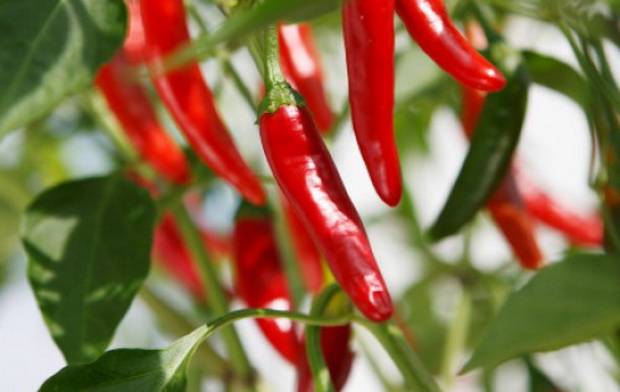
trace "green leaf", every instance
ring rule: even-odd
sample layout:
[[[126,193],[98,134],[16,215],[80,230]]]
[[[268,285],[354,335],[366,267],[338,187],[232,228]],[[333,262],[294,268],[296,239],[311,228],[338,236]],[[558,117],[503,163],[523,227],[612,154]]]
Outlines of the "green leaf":
[[[429,234],[433,240],[439,240],[455,233],[468,223],[483,206],[503,179],[509,168],[512,157],[518,143],[526,111],[529,82],[528,74],[523,66],[519,65],[509,78],[507,86],[500,93],[492,94],[488,98],[473,136],[469,151],[447,201],[438,218],[430,230]]]
[[[29,257],[28,276],[44,318],[53,338],[70,364],[85,362],[95,359],[105,351],[118,325],[148,273],[150,262],[150,253],[155,215],[155,207],[147,192],[119,176],[111,176],[64,183],[41,194],[26,211],[22,229],[22,240]]]
[[[91,82],[97,69],[110,58],[123,41],[125,32],[126,12],[122,0],[2,0],[0,7],[0,84],[0,136],[10,130],[26,125],[51,111],[65,97],[86,88]]]
[[[617,256],[581,254],[569,257],[562,262],[543,269],[522,288],[511,294],[486,332],[480,344],[463,370],[468,371],[478,367],[491,367],[511,358],[527,353],[554,350],[573,344],[587,341],[596,337],[613,331],[620,326],[620,264]]]
[[[588,102],[588,85],[582,76],[573,68],[569,65],[557,59],[532,51],[524,51],[522,54],[525,63],[533,82],[553,90],[564,95],[585,109]]]
[[[162,350],[120,349],[108,352],[92,363],[84,365],[77,365],[65,367],[45,382],[41,388],[40,392],[99,391],[129,392],[150,391],[183,392],[187,383],[186,373],[189,362],[194,352],[205,337],[207,327],[204,326],[172,344],[169,348]]]

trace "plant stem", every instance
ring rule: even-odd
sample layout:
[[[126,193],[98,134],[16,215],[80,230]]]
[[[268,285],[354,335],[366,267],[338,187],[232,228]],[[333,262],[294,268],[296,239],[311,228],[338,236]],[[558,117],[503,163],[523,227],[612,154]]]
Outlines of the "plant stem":
[[[315,392],[332,392],[336,390],[330,377],[329,372],[322,353],[320,328],[313,326],[308,326],[305,330],[305,342],[308,361],[312,374]],[[340,288],[336,285],[330,285],[316,298],[312,306],[310,315],[320,317],[324,312],[333,297],[340,292]]]
[[[448,332],[445,344],[442,364],[440,373],[446,390],[450,390],[454,382],[454,369],[455,359],[462,351],[465,345],[467,337],[471,316],[471,298],[467,292],[463,290],[455,315]]]
[[[265,44],[264,49],[264,66],[265,74],[264,74],[266,89],[269,90],[281,84],[286,82],[281,70],[279,58],[280,59],[278,38],[278,34],[275,25],[271,25],[266,30],[264,34],[264,40]]]
[[[223,316],[229,311],[225,292],[219,281],[216,271],[203,245],[200,234],[184,206],[179,205],[173,207],[173,211],[185,240],[193,256],[198,263],[207,295],[207,301],[216,316]],[[235,328],[230,327],[222,331],[222,336],[233,367],[236,373],[242,378],[253,385],[253,371]]]
[[[373,323],[361,317],[355,317],[354,321],[360,324],[373,334],[390,356],[403,376],[408,391],[440,392],[440,390],[433,377],[418,357],[409,347],[404,337],[398,328],[388,323],[378,324]]]
[[[140,292],[140,299],[150,308],[161,324],[164,330],[178,338],[190,333],[196,327],[177,310],[172,307],[147,287],[145,285]],[[232,370],[226,360],[209,345],[205,344],[200,347],[197,353],[200,357],[200,365],[204,372],[225,380],[232,375]]]
[[[224,72],[231,80],[241,95],[252,110],[257,111],[257,104],[254,97],[231,62],[228,53],[222,50],[217,50],[216,55],[219,60],[221,68]],[[191,1],[187,6],[188,11],[193,20],[195,21],[201,31],[202,34],[207,34],[209,30],[204,18],[201,17],[193,1]]]

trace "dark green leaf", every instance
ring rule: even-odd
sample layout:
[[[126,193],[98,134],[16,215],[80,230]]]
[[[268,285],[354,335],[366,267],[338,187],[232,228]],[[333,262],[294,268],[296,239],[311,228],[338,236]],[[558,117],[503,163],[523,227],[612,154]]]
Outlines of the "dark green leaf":
[[[588,87],[583,77],[574,69],[569,65],[557,59],[531,51],[524,51],[522,55],[529,73],[534,83],[544,86],[564,95],[572,100],[583,108],[587,107],[588,97]]]
[[[49,112],[67,95],[80,91],[90,84],[97,69],[110,58],[124,40],[126,13],[122,0],[2,0],[0,7],[0,84],[0,136],[10,130],[25,125]]]
[[[570,257],[541,271],[522,288],[511,294],[497,316],[488,329],[464,370],[470,370],[481,366],[488,367],[494,366],[508,359],[527,353],[554,350],[573,344],[583,342],[613,331],[620,326],[620,264],[617,256],[583,254]]]
[[[514,152],[518,143],[526,111],[529,79],[525,68],[521,65],[512,74],[505,89],[498,93],[490,95],[486,103],[472,139],[471,145],[458,177],[444,207],[429,233],[432,239],[439,240],[455,233],[474,217],[489,198],[507,173]]]
[[[105,351],[118,325],[148,273],[150,262],[150,252],[155,214],[155,207],[147,192],[118,176],[112,176],[64,183],[45,192],[36,199],[26,212],[22,230],[22,240],[29,257],[28,276],[40,308],[53,338],[70,364],[85,362],[95,358]]]
[[[169,392],[183,392],[187,383],[186,373],[188,364],[194,351],[204,338],[207,327],[201,327],[189,335],[177,341],[168,348],[164,350],[121,349],[108,352],[92,363],[65,367],[45,382],[41,388],[41,392],[107,391],[122,392],[139,392],[143,391],[156,392],[164,391]]]

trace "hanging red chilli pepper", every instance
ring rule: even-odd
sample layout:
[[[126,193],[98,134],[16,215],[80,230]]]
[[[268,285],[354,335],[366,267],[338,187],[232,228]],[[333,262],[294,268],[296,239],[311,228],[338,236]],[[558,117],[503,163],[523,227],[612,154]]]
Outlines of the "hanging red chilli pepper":
[[[524,268],[535,269],[542,266],[543,257],[536,239],[534,224],[524,205],[512,171],[510,171],[506,176],[487,204],[488,211],[510,245],[514,254]],[[487,94],[482,91],[471,88],[467,86],[462,86],[462,111],[461,120],[465,134],[469,139],[473,136],[478,120],[482,112]],[[477,23],[471,22],[466,25],[468,39],[478,48],[486,47],[486,40],[483,32]]]
[[[152,78],[158,94],[197,154],[211,169],[234,186],[246,198],[253,203],[262,204],[266,199],[259,181],[246,164],[236,148],[215,107],[212,94],[204,80],[198,64],[191,63],[182,68],[160,76],[153,68],[151,69]],[[183,0],[139,0],[146,44],[146,53],[149,61],[157,61],[181,46],[190,41]]]
[[[285,76],[292,85],[303,97],[319,129],[323,132],[329,131],[334,121],[333,114],[328,103],[324,87],[322,68],[317,50],[314,42],[310,25],[305,23],[300,24],[280,25],[278,29],[279,37],[281,62]]]
[[[337,281],[351,298],[353,303],[371,320],[383,321],[389,318],[393,311],[392,301],[374,256],[361,219],[348,195],[332,159],[309,113],[298,101],[297,95],[286,82],[280,70],[278,41],[276,29],[271,27],[266,35],[265,50],[265,76],[266,96],[260,106],[259,125],[262,144],[268,162],[281,191],[290,203],[324,256]]]
[[[443,0],[396,0],[396,11],[412,37],[427,55],[449,74],[466,86],[479,90],[490,91],[496,91],[502,89],[507,82],[499,70],[481,55],[467,41],[454,25],[447,13]]]
[[[233,247],[235,271],[235,285],[237,294],[249,307],[283,310],[292,310],[291,299],[284,271],[279,256],[269,212],[265,209],[253,207],[244,203],[237,214],[233,237]],[[257,323],[274,348],[286,359],[294,364],[299,356],[300,349],[295,332],[294,324],[290,320],[284,319],[257,319]]]
[[[601,247],[603,245],[604,231],[604,226],[601,218],[597,214],[583,215],[569,209],[538,188],[521,173],[515,170],[518,184],[528,212],[538,220],[548,226],[557,230],[565,235],[568,240],[577,245]]]
[[[324,283],[324,272],[321,260],[321,256],[309,233],[286,198],[283,196],[281,197],[283,209],[288,225],[290,234],[295,251],[301,270],[302,278],[308,291],[312,293],[317,293],[322,287]]]
[[[343,27],[349,83],[349,97],[353,126],[358,144],[374,187],[378,194],[385,203],[391,206],[398,205],[402,195],[402,184],[398,154],[395,140],[393,119],[394,113],[394,0],[349,0],[343,5]]]
[[[197,266],[193,260],[191,255],[184,242],[180,231],[172,215],[166,213],[163,217],[154,234],[153,251],[154,260],[160,263],[163,268],[172,276],[196,298],[202,300],[204,299],[204,289]]]
[[[138,27],[140,23],[136,11],[135,2],[129,1],[129,32],[123,47],[113,58],[110,62],[102,67],[97,75],[95,83],[102,93],[109,107],[120,123],[127,137],[143,159],[151,165],[162,176],[172,182],[180,184],[188,182],[190,177],[190,171],[183,153],[173,140],[164,130],[158,121],[156,114],[143,87],[133,79],[132,66],[140,61],[140,57],[135,48],[140,44],[142,37]]]

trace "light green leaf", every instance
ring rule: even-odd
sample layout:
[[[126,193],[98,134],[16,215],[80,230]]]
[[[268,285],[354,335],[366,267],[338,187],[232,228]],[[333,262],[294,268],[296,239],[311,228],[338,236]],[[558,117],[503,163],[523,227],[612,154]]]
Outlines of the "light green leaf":
[[[51,111],[67,95],[80,91],[90,84],[97,69],[110,58],[122,42],[125,34],[126,14],[122,0],[2,0],[0,6],[0,80],[0,136],[13,129],[26,125]]]
[[[526,353],[555,350],[573,344],[584,342],[612,331],[620,326],[620,263],[617,256],[580,254],[570,257],[541,271],[522,288],[510,295],[495,319],[491,324],[464,370],[468,371],[481,366],[490,367],[509,359]]]
[[[163,350],[120,349],[108,352],[91,364],[65,367],[45,382],[39,391],[44,392],[95,391],[134,392],[144,391],[155,392],[163,391],[170,392],[185,392],[187,367],[194,352],[205,337],[207,327],[203,326],[184,338],[178,340],[168,348]]]
[[[45,192],[36,199],[26,212],[22,229],[22,240],[29,257],[28,276],[44,318],[53,338],[70,364],[85,362],[95,359],[105,351],[118,325],[148,273],[150,262],[150,253],[155,215],[155,207],[147,192],[118,176],[111,176],[64,183]]]

